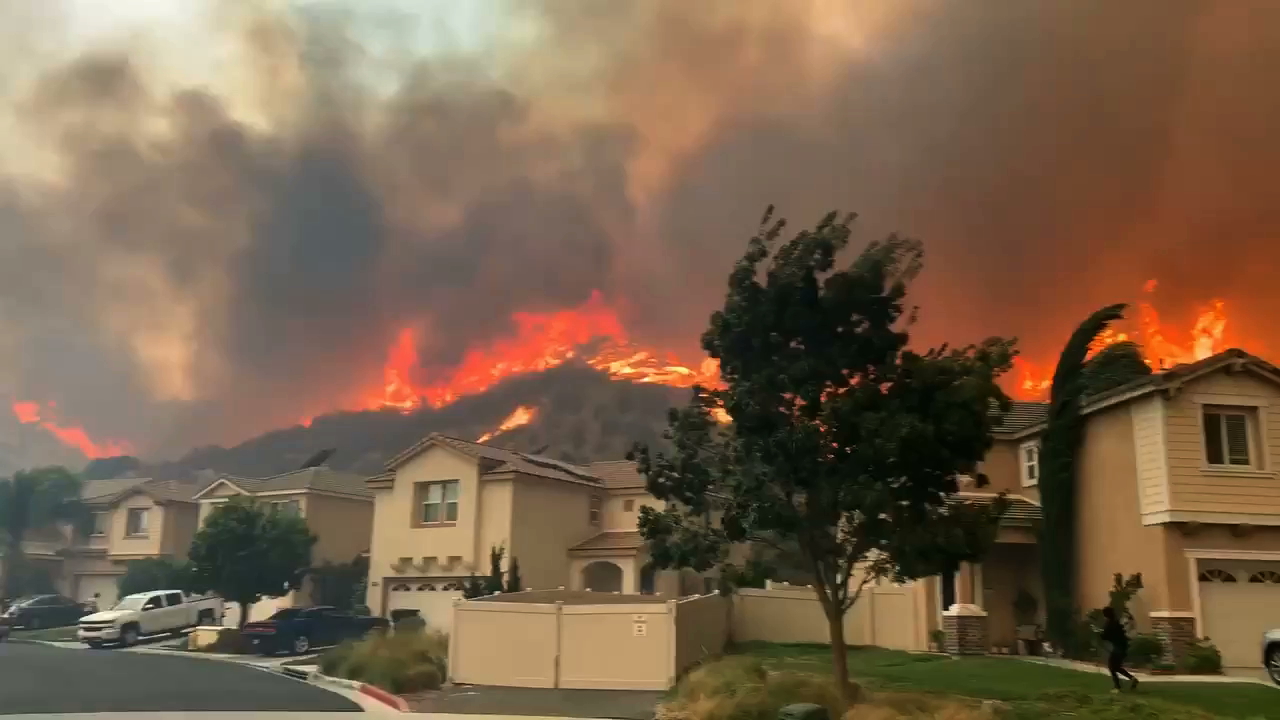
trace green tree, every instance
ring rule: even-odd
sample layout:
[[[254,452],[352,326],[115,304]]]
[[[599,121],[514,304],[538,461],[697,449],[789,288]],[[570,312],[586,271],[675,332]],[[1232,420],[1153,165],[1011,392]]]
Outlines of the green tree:
[[[82,532],[90,514],[80,500],[81,479],[62,466],[48,466],[15,472],[12,477],[0,479],[0,550],[3,554],[3,563],[0,567],[0,575],[3,579],[3,596],[15,597],[29,592],[28,583],[34,579],[33,570],[26,561],[23,544],[29,533],[61,523],[69,523]]]
[[[197,592],[213,592],[241,607],[240,626],[245,625],[252,605],[264,597],[279,597],[299,588],[311,563],[311,551],[316,539],[301,517],[270,509],[245,497],[237,497],[215,508],[195,537],[189,553],[190,569],[190,590]]]
[[[1076,459],[1083,433],[1082,403],[1087,391],[1086,365],[1093,341],[1113,322],[1122,318],[1127,305],[1115,304],[1096,311],[1074,331],[1060,355],[1051,386],[1049,415],[1045,432],[1041,439],[1040,458],[1041,470],[1039,484],[1043,517],[1040,533],[1041,569],[1046,601],[1046,633],[1050,643],[1072,655],[1079,639],[1078,609],[1075,604],[1076,535]]]
[[[504,574],[502,568],[502,563],[505,553],[505,548],[501,546],[491,547],[489,558],[490,560],[490,572],[484,583],[484,590],[486,595],[502,592],[504,585]]]
[[[507,573],[506,585],[504,591],[508,593],[520,592],[522,589],[522,580],[520,574],[518,560],[513,556],[510,561]]]
[[[132,594],[157,590],[174,589],[186,589],[191,583],[186,565],[166,557],[146,558],[128,562],[125,573],[118,582],[119,595],[123,597]]]
[[[1083,391],[1086,396],[1095,395],[1120,386],[1139,378],[1152,374],[1152,369],[1146,364],[1141,348],[1137,343],[1126,341],[1110,345],[1100,351],[1091,359],[1086,362],[1083,371]]]
[[[814,228],[780,243],[784,222],[771,223],[772,207],[730,276],[723,308],[714,313],[701,345],[721,365],[722,389],[696,388],[689,406],[670,411],[667,452],[638,445],[633,453],[650,493],[668,503],[665,510],[644,509],[638,524],[657,567],[726,568],[729,545],[745,541],[800,555],[828,621],[835,679],[846,702],[857,700],[858,688],[849,681],[842,619],[868,585],[883,577],[904,580],[932,575],[961,561],[978,559],[993,540],[1004,498],[984,507],[957,500],[958,476],[974,473],[991,444],[992,408],[1008,409],[1009,401],[995,381],[1012,366],[1013,342],[994,338],[974,347],[907,350],[913,312],[904,305],[908,284],[922,267],[922,244],[895,235],[869,245],[848,265],[836,270],[837,254],[849,244],[851,216],[829,215]],[[715,422],[710,411],[723,408],[733,421],[727,427]]]
[[[465,599],[474,599],[486,596],[486,581],[476,576],[473,571],[469,576],[463,587],[463,594]]]
[[[327,560],[309,571],[308,575],[311,580],[311,599],[314,604],[332,606],[343,611],[352,611],[356,606],[364,604],[365,590],[368,573],[368,560],[366,556],[361,555],[346,563],[333,563]]]

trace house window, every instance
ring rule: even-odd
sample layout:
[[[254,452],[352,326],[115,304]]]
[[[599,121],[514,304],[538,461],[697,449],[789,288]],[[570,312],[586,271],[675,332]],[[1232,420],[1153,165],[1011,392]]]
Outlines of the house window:
[[[455,523],[458,516],[459,481],[446,481],[422,484],[420,492],[421,502],[420,521],[423,524]]]
[[[626,499],[623,506],[624,512],[632,512],[634,509],[634,499]]]
[[[1254,465],[1251,452],[1252,419],[1247,410],[1224,408],[1205,408],[1203,416],[1204,438],[1207,464],[1213,466],[1250,467]]]
[[[1227,571],[1215,568],[1211,568],[1200,573],[1198,578],[1199,582],[1236,583],[1237,581],[1233,574]]]
[[[1280,584],[1280,572],[1265,570],[1253,574],[1247,582],[1257,584]]]
[[[940,599],[942,610],[949,610],[951,606],[956,604],[956,577],[954,572],[945,572],[940,575]]]
[[[146,536],[148,533],[148,509],[144,508],[128,508],[127,513],[126,532],[126,536]]]
[[[275,501],[270,502],[273,510],[291,516],[300,516],[300,501],[296,499],[291,500]]]
[[[601,522],[602,508],[602,498],[599,496],[591,496],[589,506],[589,522],[593,525],[599,525]]]
[[[90,535],[95,536],[101,536],[107,534],[109,517],[108,512],[93,512],[91,515],[91,526]]]
[[[1023,487],[1032,487],[1038,485],[1040,456],[1040,447],[1038,442],[1023,443],[1020,449],[1021,483]]]

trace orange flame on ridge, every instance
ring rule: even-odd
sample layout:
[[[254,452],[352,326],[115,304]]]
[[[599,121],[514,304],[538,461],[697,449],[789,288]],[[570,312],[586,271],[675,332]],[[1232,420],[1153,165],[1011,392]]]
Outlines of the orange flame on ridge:
[[[97,442],[90,438],[84,429],[77,426],[63,425],[48,417],[56,408],[56,404],[52,402],[46,404],[46,408],[41,408],[40,403],[25,401],[11,403],[11,409],[18,421],[25,425],[38,425],[51,434],[62,444],[76,449],[89,459],[132,454],[130,443],[119,441],[109,441]]]
[[[495,429],[480,436],[475,442],[484,443],[499,435],[528,424],[536,418],[538,411],[536,407],[524,406],[519,406]]]
[[[1138,324],[1138,338],[1132,338],[1129,333],[1110,328],[1098,336],[1090,346],[1089,357],[1116,343],[1134,340],[1140,343],[1145,361],[1154,371],[1159,372],[1176,366],[1201,360],[1223,351],[1227,348],[1224,336],[1228,320],[1225,302],[1220,299],[1213,299],[1198,311],[1187,342],[1179,343],[1170,339],[1153,304],[1147,301],[1139,303]],[[1018,357],[1013,364],[1017,379],[1014,392],[1015,399],[1030,401],[1046,400],[1052,385],[1052,371]],[[1155,278],[1144,283],[1143,292],[1153,293],[1159,285]]]

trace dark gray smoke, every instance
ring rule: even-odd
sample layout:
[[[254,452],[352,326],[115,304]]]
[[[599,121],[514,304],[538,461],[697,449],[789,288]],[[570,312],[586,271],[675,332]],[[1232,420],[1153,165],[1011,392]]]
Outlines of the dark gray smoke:
[[[161,63],[133,48],[94,49],[41,70],[36,81],[6,95],[24,143],[50,153],[56,170],[43,177],[15,169],[0,178],[0,375],[17,399],[58,402],[59,413],[99,437],[130,439],[143,454],[171,454],[196,444],[230,442],[335,407],[378,384],[386,349],[402,326],[420,327],[423,378],[438,377],[466,350],[509,331],[511,312],[574,307],[596,289],[623,312],[632,336],[677,350],[692,351],[731,265],[767,203],[801,226],[836,208],[861,212],[868,236],[894,229],[925,238],[929,254],[918,294],[921,340],[965,342],[990,334],[1019,335],[1032,358],[1050,357],[1071,325],[1101,304],[1133,298],[1145,280],[1158,276],[1170,323],[1185,322],[1194,302],[1222,295],[1247,347],[1265,350],[1265,318],[1277,308],[1273,169],[1280,147],[1270,130],[1278,101],[1269,82],[1280,63],[1280,8],[1266,2],[1060,0],[1034,3],[943,1],[552,0],[508,3],[503,19],[538,29],[479,52],[448,56],[386,51],[363,30],[366,4],[306,16],[251,12],[234,2],[211,37],[237,39],[244,93],[160,83]]]

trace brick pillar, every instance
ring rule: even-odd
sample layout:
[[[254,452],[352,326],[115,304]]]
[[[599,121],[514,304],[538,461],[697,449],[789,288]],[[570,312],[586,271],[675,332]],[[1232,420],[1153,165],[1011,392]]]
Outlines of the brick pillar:
[[[945,651],[953,655],[986,655],[989,650],[987,626],[988,620],[987,613],[976,605],[968,604],[956,604],[943,612],[943,629],[946,634]]]
[[[1185,656],[1188,645],[1195,639],[1195,621],[1193,617],[1162,617],[1154,616],[1150,618],[1153,634],[1160,638],[1164,647],[1164,654],[1162,659],[1175,664],[1180,663]]]

